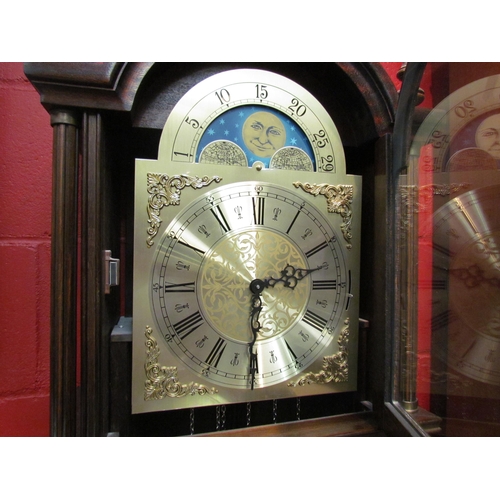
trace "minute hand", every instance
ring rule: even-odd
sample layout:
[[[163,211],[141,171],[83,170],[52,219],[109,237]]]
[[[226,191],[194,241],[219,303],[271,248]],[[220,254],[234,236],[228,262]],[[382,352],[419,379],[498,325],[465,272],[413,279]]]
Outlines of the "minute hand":
[[[297,286],[298,282],[310,274],[325,267],[324,264],[315,268],[311,269],[297,269],[293,266],[287,263],[287,266],[280,272],[281,276],[280,278],[271,277],[267,279],[263,280],[265,287],[274,287],[278,283],[282,283],[285,287],[293,289]]]
[[[259,316],[262,310],[262,300],[260,294],[260,290],[261,282],[255,279],[253,287],[257,291],[253,291],[252,300],[252,307],[250,319],[252,334],[252,340],[249,344],[250,366],[251,389],[254,390],[255,376],[258,371],[258,366],[257,353],[254,352],[254,345],[261,327],[259,320]]]
[[[326,267],[326,263],[313,269],[295,269],[294,266],[288,264],[280,273],[281,278],[269,278],[264,280],[254,279],[250,284],[250,290],[252,294],[252,305],[250,317],[250,322],[252,333],[252,339],[249,344],[250,366],[249,372],[251,381],[251,389],[254,390],[255,376],[258,371],[258,366],[257,355],[254,351],[254,346],[261,328],[259,317],[263,307],[261,295],[264,289],[268,287],[273,287],[278,283],[282,283],[286,287],[293,289],[296,287],[298,282],[313,272]]]

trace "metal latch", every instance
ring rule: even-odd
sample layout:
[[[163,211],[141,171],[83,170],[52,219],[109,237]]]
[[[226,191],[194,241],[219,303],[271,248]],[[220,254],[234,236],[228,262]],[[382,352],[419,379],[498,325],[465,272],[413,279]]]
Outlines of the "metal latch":
[[[110,293],[110,287],[119,285],[120,263],[120,259],[112,258],[111,254],[113,253],[109,250],[104,250],[104,278],[105,282],[104,291],[105,295]]]

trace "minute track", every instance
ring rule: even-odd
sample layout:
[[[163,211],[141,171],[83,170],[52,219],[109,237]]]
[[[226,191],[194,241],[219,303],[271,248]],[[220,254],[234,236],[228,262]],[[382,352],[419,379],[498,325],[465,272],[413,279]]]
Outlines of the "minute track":
[[[217,188],[207,193],[174,224],[177,243],[162,259],[162,274],[172,277],[164,286],[165,297],[179,297],[179,301],[159,299],[159,306],[170,304],[166,311],[180,342],[179,349],[190,356],[188,362],[194,371],[201,371],[213,381],[240,387],[260,389],[290,376],[295,371],[310,364],[331,337],[322,333],[325,325],[336,322],[341,310],[340,303],[345,303],[344,290],[336,284],[345,281],[340,248],[326,221],[293,192],[262,183],[256,184],[240,183],[231,188]],[[254,268],[265,272],[262,313],[256,317],[263,327],[255,330],[255,350],[250,350],[251,329],[243,319],[252,294],[249,288]],[[311,241],[307,259],[301,248],[304,240]],[[281,309],[292,314],[285,323],[279,319]],[[298,364],[290,352],[302,353]],[[217,370],[202,371],[203,362]],[[182,302],[181,297],[191,298],[193,289],[196,299]],[[201,344],[212,345],[213,353],[205,347],[199,352]],[[196,276],[195,280],[181,280],[183,276]],[[242,295],[245,288],[248,297],[246,305]],[[334,296],[317,297],[323,291]],[[286,233],[294,218],[293,231]],[[281,353],[284,345],[289,355]],[[198,311],[191,311],[194,306],[200,307]],[[309,295],[315,290],[315,298]],[[322,306],[315,305],[319,299]]]

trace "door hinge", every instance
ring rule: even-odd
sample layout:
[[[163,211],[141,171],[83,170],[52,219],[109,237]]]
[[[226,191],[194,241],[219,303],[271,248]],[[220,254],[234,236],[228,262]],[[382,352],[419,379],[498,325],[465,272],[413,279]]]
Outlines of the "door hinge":
[[[120,259],[112,258],[111,254],[113,253],[109,250],[105,250],[104,253],[104,293],[109,295],[111,287],[119,285],[120,265]]]

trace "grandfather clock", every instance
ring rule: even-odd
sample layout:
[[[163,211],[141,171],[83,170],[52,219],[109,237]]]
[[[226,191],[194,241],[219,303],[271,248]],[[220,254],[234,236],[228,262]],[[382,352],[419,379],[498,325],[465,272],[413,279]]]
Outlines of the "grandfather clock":
[[[387,404],[387,387],[391,378],[390,347],[387,340],[389,303],[393,292],[387,256],[391,242],[391,180],[394,126],[398,93],[382,67],[376,63],[256,63],[25,63],[25,73],[40,94],[42,105],[48,110],[53,130],[52,327],[51,336],[51,433],[56,436],[157,435],[212,434],[219,435],[336,435],[411,434]],[[252,402],[219,400],[210,405],[165,409],[159,405],[140,413],[132,410],[132,336],[137,276],[134,276],[134,231],[136,227],[134,195],[138,161],[158,162],[166,143],[171,144],[169,165],[187,165],[213,161],[214,155],[241,156],[237,140],[213,143],[203,157],[196,157],[203,138],[198,126],[208,127],[215,118],[231,119],[224,106],[237,91],[236,81],[210,87],[204,95],[194,91],[238,69],[277,75],[277,81],[291,82],[289,87],[303,89],[335,125],[336,133],[327,132],[302,116],[316,109],[293,94],[270,106],[271,95],[272,81],[251,81],[255,94],[264,104],[284,123],[288,117],[303,127],[311,145],[311,167],[297,144],[278,158],[293,162],[295,170],[309,169],[323,181],[329,169],[344,169],[345,174],[363,179],[359,203],[359,284],[355,362],[348,375],[357,383],[324,394],[260,399],[249,386]],[[183,322],[171,331],[180,338],[204,313],[212,324],[218,323],[208,302],[199,294],[200,316],[191,316],[192,325]],[[320,278],[299,275],[300,284],[332,291],[338,282],[323,270]],[[214,365],[222,359],[222,339],[214,354],[206,353],[200,365],[200,377],[216,373]],[[280,169],[277,157],[267,165],[248,159],[253,155],[250,146],[241,166],[225,165],[230,169]],[[206,114],[185,96],[198,95],[200,100],[211,92],[221,102]],[[314,330],[328,329],[312,310],[312,299],[299,306]],[[217,222],[228,231],[233,222],[224,220],[225,211],[235,208],[220,195],[219,210],[212,206]],[[320,155],[321,140],[335,135],[343,160],[331,153]],[[269,189],[267,199],[280,199],[276,212],[296,206],[291,193],[282,201],[276,188]],[[241,100],[230,102],[242,114],[260,103]],[[314,250],[298,246],[296,263],[307,262]],[[286,355],[292,359],[305,358],[285,337]],[[288,241],[288,236],[276,236],[278,230],[265,228],[271,242]],[[176,136],[189,132],[191,145],[185,151]],[[158,350],[168,349],[169,333],[162,333]],[[187,296],[186,289],[166,281],[163,285]],[[169,217],[162,207],[162,232],[168,227]],[[337,236],[328,236],[324,246],[332,245]],[[250,383],[258,385],[260,375],[254,374]],[[212,244],[210,256],[223,247]],[[332,355],[342,356],[342,343]],[[247,355],[244,341],[241,353],[239,360]],[[210,196],[217,197],[221,191],[210,191]],[[342,300],[348,301],[353,294],[346,293]],[[297,329],[304,339],[308,331]],[[169,273],[173,264],[164,261]],[[339,277],[339,287],[348,281]],[[170,125],[181,116],[176,128]],[[350,243],[343,241],[342,253]],[[199,269],[213,269],[205,263]]]

